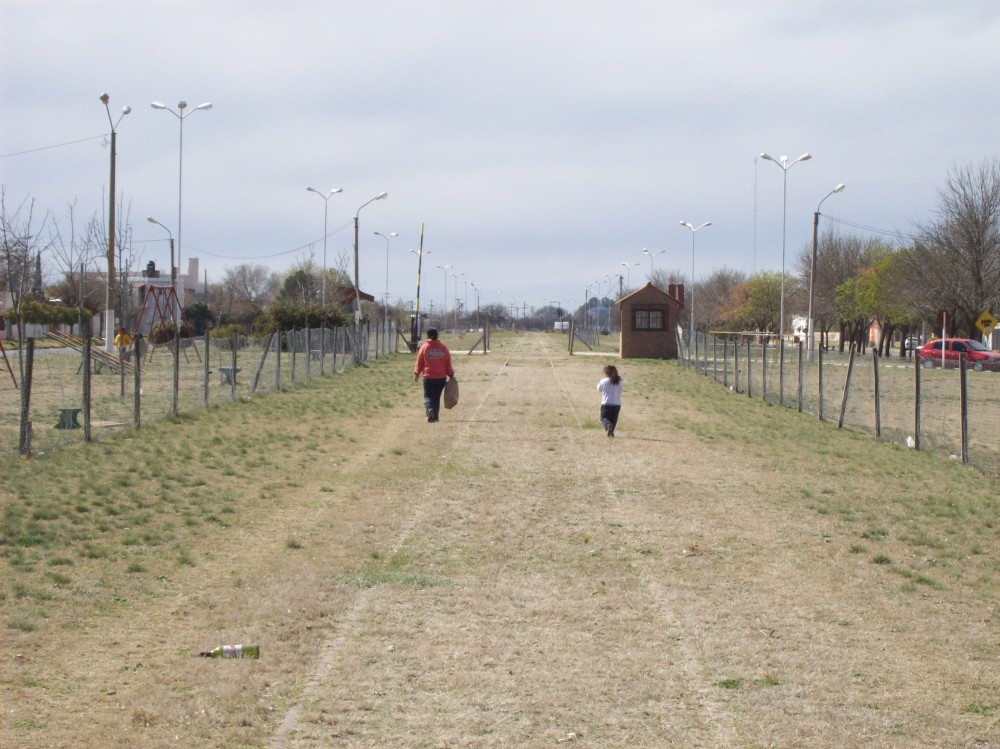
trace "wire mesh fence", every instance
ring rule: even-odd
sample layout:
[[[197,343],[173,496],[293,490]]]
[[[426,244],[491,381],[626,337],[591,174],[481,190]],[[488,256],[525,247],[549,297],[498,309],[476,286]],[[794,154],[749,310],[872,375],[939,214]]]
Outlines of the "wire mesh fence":
[[[72,442],[99,440],[119,430],[137,428],[183,413],[238,399],[256,397],[316,378],[338,373],[359,363],[397,352],[397,327],[393,321],[380,320],[352,326],[284,331],[260,337],[240,335],[226,338],[188,338],[153,344],[140,337],[127,357],[99,352],[77,340],[78,348],[68,344],[64,335],[56,347],[41,348],[31,338],[23,351],[6,351],[7,364],[0,362],[0,451],[41,454]]]
[[[915,351],[911,357],[880,357],[873,351],[863,353],[852,348],[844,352],[804,350],[801,342],[786,346],[774,336],[755,334],[731,334],[719,335],[696,333],[694,343],[685,347],[682,362],[736,392],[801,411],[836,424],[863,430],[878,438],[955,457],[992,476],[1000,477],[1000,372],[974,371],[963,363],[941,368],[936,360],[921,359]]]

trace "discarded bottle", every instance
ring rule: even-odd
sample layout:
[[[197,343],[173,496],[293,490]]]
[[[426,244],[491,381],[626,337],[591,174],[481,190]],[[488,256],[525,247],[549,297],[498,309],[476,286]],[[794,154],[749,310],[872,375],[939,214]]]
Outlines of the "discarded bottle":
[[[218,658],[248,658],[259,659],[259,645],[247,644],[249,645],[227,645],[219,646],[210,651],[198,653],[201,657]]]

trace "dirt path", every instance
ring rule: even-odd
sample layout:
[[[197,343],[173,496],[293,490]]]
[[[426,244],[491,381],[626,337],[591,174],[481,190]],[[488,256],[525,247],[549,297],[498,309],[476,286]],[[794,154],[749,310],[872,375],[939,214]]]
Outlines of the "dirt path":
[[[561,336],[523,335],[487,356],[456,356],[463,402],[434,426],[423,421],[417,391],[360,429],[355,442],[276,495],[267,512],[213,540],[211,554],[182,580],[165,580],[113,621],[117,655],[107,656],[106,620],[87,624],[78,638],[79,657],[62,661],[64,694],[46,690],[46,731],[20,731],[38,746],[497,747],[571,745],[594,747],[1000,747],[996,722],[998,631],[994,610],[956,590],[900,595],[899,581],[851,549],[856,539],[837,519],[806,509],[808,492],[835,491],[835,470],[787,476],[768,451],[744,437],[727,438],[726,415],[697,413],[662,383],[689,375],[662,363],[622,362],[627,391],[617,439],[608,441],[597,423],[596,384],[604,358],[564,356]],[[182,647],[211,631],[244,633],[265,648],[259,663],[193,661]],[[81,729],[81,703],[93,709],[92,721]],[[90,680],[89,701],[80,699],[79,681]],[[63,705],[66,719],[60,734],[54,711]]]
[[[595,385],[603,359],[569,361],[543,337],[528,337],[503,357],[463,362],[464,402],[427,441],[423,480],[397,489],[411,495],[410,511],[394,530],[394,548],[406,572],[427,576],[428,585],[384,584],[363,593],[325,654],[302,701],[288,714],[270,747],[373,746],[533,746],[575,741],[591,746],[956,746],[983,738],[965,733],[959,705],[943,706],[949,691],[927,687],[926,677],[945,683],[970,677],[968,659],[948,646],[953,611],[934,603],[921,608],[921,628],[914,631],[910,609],[847,548],[836,527],[787,505],[786,487],[772,492],[774,465],[754,463],[738,445],[707,444],[673,429],[658,403],[644,407],[641,383],[656,369],[635,371],[617,441],[607,440],[596,424]]]

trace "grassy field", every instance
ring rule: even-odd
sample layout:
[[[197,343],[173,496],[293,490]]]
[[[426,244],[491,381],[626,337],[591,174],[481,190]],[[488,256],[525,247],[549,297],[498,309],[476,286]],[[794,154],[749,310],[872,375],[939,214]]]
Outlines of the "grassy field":
[[[209,347],[208,404],[220,404],[248,396],[257,376],[257,396],[345,368],[348,356],[344,351],[343,339],[339,335],[330,343],[323,363],[306,354],[302,342],[294,358],[287,349],[283,350],[279,367],[273,350],[264,352],[265,341],[252,340],[236,351],[236,393],[220,369],[233,366],[233,357],[229,339],[213,339]],[[31,392],[32,452],[41,453],[83,441],[83,429],[56,429],[62,408],[82,407],[81,353],[68,347],[56,347],[51,339],[39,339],[37,343]],[[134,423],[134,372],[126,371],[124,381],[119,373],[95,361],[91,378],[91,398],[92,440],[106,440]],[[160,345],[149,350],[141,362],[141,421],[147,426],[170,418],[173,405],[173,357],[170,345]],[[206,375],[204,342],[199,339],[194,345],[182,347],[178,370],[178,411],[192,412],[205,407]],[[0,372],[0,453],[18,450],[20,393],[4,367]],[[20,379],[18,362],[12,353],[7,353],[15,375]],[[77,418],[82,427],[83,413]]]
[[[228,403],[88,445],[74,444],[29,460],[5,457],[0,464],[5,571],[0,586],[5,619],[0,657],[0,745],[15,747],[523,747],[574,742],[583,746],[716,747],[1000,747],[998,483],[952,460],[909,450],[726,390],[672,362],[622,361],[627,393],[616,440],[607,439],[598,425],[596,382],[609,354],[566,356],[564,335],[495,333],[489,355],[464,356],[465,342],[451,340],[463,401],[438,424],[426,424],[409,355],[394,356],[263,398]],[[231,641],[260,644],[259,662],[198,659],[197,652]]]
[[[875,369],[871,355],[856,354],[846,405],[844,399],[850,358],[848,354],[831,351],[823,356],[823,417],[836,423],[843,416],[845,424],[872,434],[876,433]],[[944,455],[961,455],[962,448],[959,370],[934,368],[920,370],[921,448]],[[967,374],[969,460],[978,470],[1000,479],[1000,372],[975,372],[970,369]],[[915,374],[913,360],[893,356],[878,359],[880,406],[878,422],[881,438],[903,444],[915,435]],[[736,364],[731,347],[724,358],[719,345],[699,360],[698,370],[717,381],[731,386],[737,383]],[[819,414],[819,363],[802,357],[802,407],[804,412]],[[785,351],[783,404],[796,409],[798,393],[798,353],[793,346]],[[779,403],[780,366],[778,353],[769,348],[766,369],[767,401]],[[749,374],[754,398],[763,397],[764,367],[759,346],[754,352]],[[741,349],[739,390],[746,392],[748,375],[745,349]]]

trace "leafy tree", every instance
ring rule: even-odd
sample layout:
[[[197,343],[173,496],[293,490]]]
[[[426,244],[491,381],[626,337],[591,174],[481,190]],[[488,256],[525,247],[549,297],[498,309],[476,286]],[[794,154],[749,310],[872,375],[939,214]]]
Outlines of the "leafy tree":
[[[841,351],[848,340],[861,341],[863,337],[857,330],[863,325],[855,315],[844,317],[842,313],[844,300],[837,295],[842,295],[841,285],[857,277],[893,249],[879,238],[866,238],[853,235],[843,235],[835,231],[827,231],[819,238],[817,252],[814,313],[816,318],[816,329],[825,340],[834,325],[839,327]],[[803,249],[798,258],[799,280],[808,291],[811,246]],[[801,308],[809,308],[806,299]],[[849,303],[847,308],[853,309]]]
[[[781,277],[780,272],[762,272],[753,276],[741,287],[733,287],[733,294],[739,288],[744,302],[733,311],[733,321],[744,330],[777,331],[780,311]]]
[[[858,348],[863,350],[869,342],[869,332],[873,323],[878,323],[880,337],[876,344],[880,354],[884,353],[887,340],[891,337],[894,327],[907,318],[908,314],[896,301],[898,297],[895,291],[896,258],[888,246],[878,243],[868,243],[865,254],[869,264],[858,273],[838,286],[835,292],[837,314],[843,334],[841,340],[853,341]]]
[[[194,335],[199,336],[204,335],[210,324],[215,321],[215,317],[208,305],[202,302],[195,302],[184,307],[182,312],[183,318],[191,328]]]
[[[263,314],[258,318],[257,323],[259,331],[264,334],[280,330],[300,329],[306,327],[317,328],[325,325],[335,327],[349,324],[351,320],[338,307],[329,305],[325,309],[322,305],[316,304],[302,306],[286,300],[278,300],[271,303]]]

